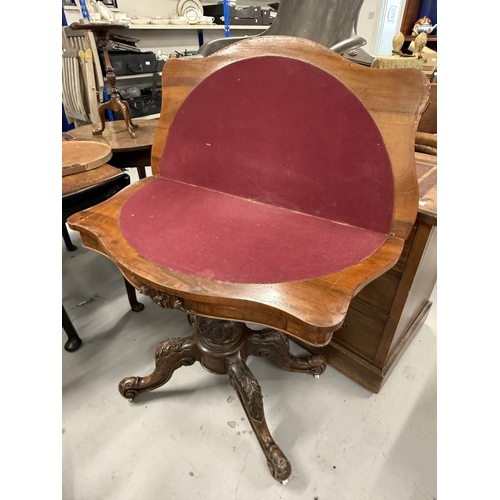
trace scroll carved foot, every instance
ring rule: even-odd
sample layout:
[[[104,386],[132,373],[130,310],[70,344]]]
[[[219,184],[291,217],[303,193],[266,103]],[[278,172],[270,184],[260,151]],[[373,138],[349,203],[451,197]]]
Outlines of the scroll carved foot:
[[[262,392],[258,382],[244,361],[236,356],[232,359],[226,359],[227,373],[244,409],[248,419],[255,433],[266,458],[271,474],[275,480],[282,482],[286,482],[291,473],[291,466],[287,458],[275,442],[272,437],[266,422],[264,413]]]
[[[119,385],[119,391],[122,396],[130,400],[134,399],[141,393],[153,390],[165,384],[171,377],[174,371],[182,366],[189,366],[199,359],[199,353],[193,335],[187,338],[179,338],[164,340],[157,348],[155,354],[156,367],[152,373],[145,377],[128,377],[122,380]]]
[[[325,360],[322,356],[316,355],[305,357],[298,357],[291,354],[288,338],[283,334],[275,330],[267,330],[253,333],[248,339],[249,353],[257,356],[270,358],[273,361],[281,368],[289,371],[300,372],[306,372],[318,377],[325,371],[327,364]]]
[[[98,109],[99,117],[101,122],[101,126],[91,131],[93,135],[98,135],[102,134],[105,129],[105,123],[106,125],[105,118],[105,110],[109,107],[105,105],[108,103],[101,103]]]

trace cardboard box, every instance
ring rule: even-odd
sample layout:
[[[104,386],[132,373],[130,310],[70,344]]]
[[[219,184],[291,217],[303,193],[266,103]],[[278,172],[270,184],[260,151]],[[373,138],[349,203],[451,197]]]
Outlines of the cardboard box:
[[[431,76],[437,68],[437,52],[430,49],[424,48],[421,55],[425,58],[424,63],[422,70],[426,75]]]
[[[433,74],[437,67],[437,52],[425,46],[422,51],[422,55],[424,58],[424,63],[422,69],[423,72],[430,77]],[[407,49],[413,53],[414,47],[414,42],[412,41]]]

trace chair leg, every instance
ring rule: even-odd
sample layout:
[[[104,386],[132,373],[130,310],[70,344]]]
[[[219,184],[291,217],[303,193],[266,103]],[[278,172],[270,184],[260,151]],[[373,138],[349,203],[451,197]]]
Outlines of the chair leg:
[[[68,251],[74,251],[78,248],[72,243],[65,221],[62,224],[62,236],[65,244]]]
[[[209,371],[216,374],[227,374],[238,396],[265,456],[272,476],[278,481],[285,483],[291,473],[291,465],[272,437],[265,419],[262,394],[259,383],[249,369],[245,361],[249,354],[269,357],[281,367],[287,370],[305,372],[318,376],[325,371],[326,362],[322,356],[312,356],[301,358],[292,355],[289,351],[289,344],[286,336],[273,330],[254,332],[243,323],[203,317],[188,312],[188,320],[196,329],[195,333],[186,339],[179,338],[166,340],[157,347],[155,354],[155,370],[147,377],[127,377],[120,382],[119,391],[123,397],[132,400],[143,392],[154,390],[167,382],[175,370],[182,366],[192,365],[197,360]],[[182,300],[144,286],[144,293],[148,294],[157,304],[163,307],[183,310]]]
[[[82,340],[79,336],[76,330],[63,305],[62,306],[62,325],[67,335],[68,339],[64,346],[65,350],[69,352],[73,352],[77,350],[82,344]]]
[[[139,312],[143,310],[145,306],[137,300],[136,291],[134,287],[129,283],[127,279],[124,278],[125,284],[126,289],[129,302],[131,309],[135,312]]]

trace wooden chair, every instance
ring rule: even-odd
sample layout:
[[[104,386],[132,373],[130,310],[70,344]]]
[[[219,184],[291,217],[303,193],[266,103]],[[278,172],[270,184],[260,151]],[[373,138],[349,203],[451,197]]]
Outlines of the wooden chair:
[[[178,367],[199,361],[209,372],[228,375],[259,441],[273,478],[284,483],[291,473],[291,465],[272,437],[265,420],[261,388],[245,362],[249,355],[268,357],[284,369],[319,376],[327,366],[321,355],[299,358],[290,354],[288,336],[310,346],[324,346],[330,342],[333,332],[342,326],[351,298],[371,281],[392,267],[397,261],[417,215],[418,195],[414,155],[416,125],[428,99],[429,85],[423,73],[415,69],[379,70],[354,65],[319,43],[292,37],[271,36],[246,39],[220,50],[208,57],[189,60],[169,59],[162,78],[165,98],[152,151],[152,176],[132,184],[107,201],[69,218],[70,227],[80,232],[84,245],[111,258],[128,280],[160,306],[184,312],[195,331],[190,337],[165,339],[155,351],[156,368],[146,377],[126,377],[119,385],[120,394],[131,400],[166,383]],[[250,330],[248,323],[263,325],[264,330]]]
[[[319,43],[340,54],[366,45],[366,40],[357,35],[357,25],[360,11],[364,0],[281,0],[275,19],[269,27],[254,37],[273,35],[285,35],[305,38]],[[242,40],[246,37],[227,37],[209,41],[201,46],[197,54],[205,57],[237,41]]]
[[[104,85],[98,59],[96,64],[97,51],[93,35],[89,37],[84,32],[75,31],[68,27],[62,27],[62,97],[64,109],[69,123],[74,123],[76,127],[95,122],[99,119],[98,103],[102,98]]]

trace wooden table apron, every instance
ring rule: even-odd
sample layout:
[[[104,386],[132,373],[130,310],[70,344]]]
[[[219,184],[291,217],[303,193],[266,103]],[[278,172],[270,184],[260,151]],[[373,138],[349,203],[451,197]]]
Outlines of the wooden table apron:
[[[105,143],[111,147],[113,155],[108,163],[117,168],[137,168],[140,179],[146,177],[145,167],[151,165],[151,150],[154,137],[158,123],[158,119],[150,120],[138,119],[134,119],[134,123],[138,124],[140,128],[134,129],[137,138],[132,138],[120,120],[111,122],[106,122],[106,126],[102,135],[93,135],[92,130],[96,129],[96,124],[85,125],[68,131],[62,136],[68,139],[86,140]]]
[[[366,286],[352,301],[342,327],[334,333],[333,339],[326,347],[314,348],[305,344],[300,344],[311,353],[323,355],[329,364],[372,392],[378,393],[397,363],[425,320],[432,305],[429,299],[437,279],[436,255],[437,251],[437,157],[421,153],[415,153],[420,202],[419,210],[413,230],[407,239],[400,260],[393,268]]]

